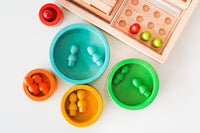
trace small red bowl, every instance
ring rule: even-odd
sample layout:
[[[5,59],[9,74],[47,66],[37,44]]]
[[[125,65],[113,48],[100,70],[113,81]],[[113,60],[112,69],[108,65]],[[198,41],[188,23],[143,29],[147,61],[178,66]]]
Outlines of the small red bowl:
[[[31,77],[35,74],[37,74],[42,78],[42,82],[43,80],[46,84],[47,83],[49,89],[50,89],[48,93],[45,95],[41,93],[38,93],[40,94],[36,96],[32,94],[29,90],[27,84],[26,86],[24,82],[23,84],[23,88],[26,95],[31,99],[35,101],[43,101],[51,97],[57,88],[57,81],[55,76],[49,72],[43,69],[35,69],[31,71],[25,76],[27,77]]]
[[[57,24],[62,21],[63,17],[63,15],[61,9],[56,5],[51,3],[47,3],[49,4],[44,4],[46,5],[42,6],[39,12],[39,17],[42,23],[48,26],[53,26]],[[47,18],[46,20],[43,14],[45,10],[50,10],[54,13],[55,17],[56,18],[51,21],[48,21]]]

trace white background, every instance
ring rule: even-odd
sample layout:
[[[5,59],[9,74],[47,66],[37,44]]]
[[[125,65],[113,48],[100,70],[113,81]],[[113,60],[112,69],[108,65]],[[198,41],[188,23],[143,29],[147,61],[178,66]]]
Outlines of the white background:
[[[14,0],[10,1],[6,0],[1,0],[0,5],[0,84],[0,133],[8,133],[34,133],[38,132],[53,133],[86,133],[111,132],[120,133],[124,132],[141,133],[167,133],[174,132],[187,133],[191,132],[196,133],[200,132],[199,123],[200,125],[200,4],[196,9],[168,59],[165,64],[160,64],[146,56],[129,47],[120,41],[108,34],[102,31],[109,43],[111,52],[111,56],[109,65],[104,74],[97,80],[90,84],[98,90],[102,96],[104,105],[103,112],[99,120],[94,124],[85,128],[78,128],[71,125],[63,118],[60,109],[60,103],[63,95],[73,84],[64,81],[58,77],[58,89],[51,98],[43,102],[35,102],[30,100],[25,94],[22,87],[23,77],[31,70],[37,68],[42,68],[53,71],[49,58],[49,48],[52,40],[56,33],[64,27],[70,24],[77,23],[88,23],[79,17],[63,9],[64,17],[62,24],[56,27],[48,27],[43,25],[39,20],[38,13],[41,6],[52,0]],[[160,86],[158,94],[156,98],[151,105],[144,109],[137,111],[131,111],[121,108],[114,103],[109,96],[106,87],[106,81],[108,74],[113,66],[118,62],[128,58],[137,58],[145,60],[153,66],[157,72],[160,82]]]

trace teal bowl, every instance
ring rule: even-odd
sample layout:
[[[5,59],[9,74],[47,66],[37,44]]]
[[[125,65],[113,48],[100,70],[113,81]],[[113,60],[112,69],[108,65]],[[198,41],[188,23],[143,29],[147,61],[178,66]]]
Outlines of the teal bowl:
[[[90,25],[84,24],[74,24],[67,26],[58,32],[51,43],[49,57],[50,55],[50,61],[53,68],[58,76],[64,80],[71,83],[76,84],[86,84],[91,82],[95,80],[101,76],[103,74],[107,67],[109,62],[110,56],[110,51],[108,43],[106,39],[102,33],[97,29],[94,27]],[[78,48],[78,52],[74,55],[76,56],[75,65],[72,67],[68,66],[70,52],[72,45],[76,45]],[[95,54],[96,53],[101,57],[102,61],[101,65],[99,66],[95,63],[93,59],[93,55],[88,54],[88,47],[94,47],[96,50]]]

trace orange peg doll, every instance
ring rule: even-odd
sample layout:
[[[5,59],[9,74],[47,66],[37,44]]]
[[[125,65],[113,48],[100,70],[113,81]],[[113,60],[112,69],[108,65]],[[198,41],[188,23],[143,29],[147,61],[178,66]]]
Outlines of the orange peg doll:
[[[75,103],[77,100],[77,95],[75,93],[71,93],[69,97],[70,104],[68,106],[69,115],[72,116],[76,116],[77,106]]]
[[[37,74],[34,74],[32,77],[33,81],[37,84],[40,84],[42,82],[42,78]]]
[[[37,84],[34,83],[30,86],[28,86],[29,91],[34,95],[38,95],[40,91],[39,90]]]
[[[85,99],[86,94],[84,90],[78,90],[77,92],[77,96],[79,100],[78,99],[77,105],[79,108],[79,112],[85,112],[86,110],[87,102],[83,99]]]
[[[40,91],[39,90],[37,84],[33,83],[33,79],[30,77],[25,77],[24,79],[24,83],[28,88],[29,91],[34,95],[38,95]]]
[[[23,82],[24,82],[25,85],[30,86],[33,84],[33,79],[30,77],[25,77]]]
[[[32,77],[34,83],[38,85],[39,87],[39,91],[43,93],[45,96],[49,91],[49,89],[47,83],[42,81],[42,77],[40,75],[36,74],[35,73]]]
[[[39,85],[39,89],[45,96],[49,91],[49,89],[47,83],[43,82],[42,81]]]

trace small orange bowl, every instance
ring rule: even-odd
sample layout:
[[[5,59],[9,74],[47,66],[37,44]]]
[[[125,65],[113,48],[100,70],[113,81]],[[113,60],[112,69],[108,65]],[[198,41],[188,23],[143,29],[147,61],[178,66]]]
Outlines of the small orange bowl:
[[[28,89],[28,87],[23,81],[23,88],[26,95],[31,99],[35,101],[43,101],[51,97],[57,88],[57,81],[55,76],[46,70],[42,69],[35,69],[31,71],[25,76],[27,77],[31,77],[36,74],[37,74],[41,77],[43,82],[47,83],[48,89],[49,87],[49,92],[45,95],[40,92],[37,96],[33,95]]]
[[[84,127],[89,126],[96,122],[99,118],[101,115],[103,108],[103,104],[102,99],[100,95],[96,89],[90,86],[86,85],[75,85],[66,92],[63,97],[61,103],[61,111],[63,116],[66,120],[67,121],[72,125],[79,127]],[[67,107],[68,107],[70,103],[69,99],[69,95],[73,92],[77,93],[75,92],[78,90],[83,90],[87,93],[86,94],[84,101],[85,100],[87,104],[86,109],[86,111],[81,113],[80,114],[79,109],[77,109],[76,114],[76,116],[70,116]],[[77,101],[76,104],[77,106]],[[77,100],[78,102],[78,99]]]

